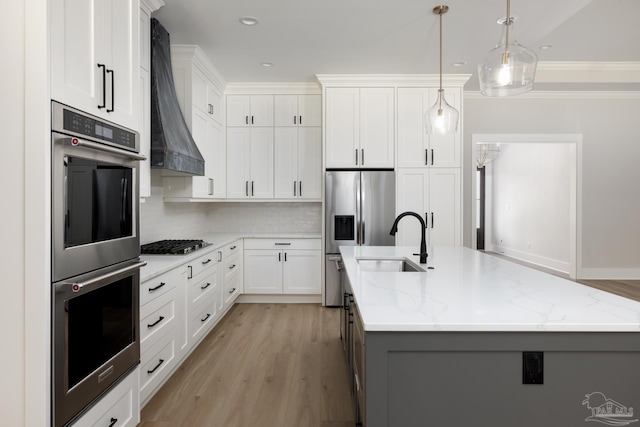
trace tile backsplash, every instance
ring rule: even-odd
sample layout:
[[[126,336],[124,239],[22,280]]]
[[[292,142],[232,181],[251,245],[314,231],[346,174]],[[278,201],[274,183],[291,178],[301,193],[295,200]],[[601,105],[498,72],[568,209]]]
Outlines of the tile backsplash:
[[[289,203],[271,202],[204,202],[186,203],[164,202],[161,176],[154,171],[151,175],[151,197],[145,199],[140,206],[140,228],[141,244],[164,239],[201,238],[202,234],[209,232],[270,232],[321,233],[322,205],[318,202],[293,202]]]

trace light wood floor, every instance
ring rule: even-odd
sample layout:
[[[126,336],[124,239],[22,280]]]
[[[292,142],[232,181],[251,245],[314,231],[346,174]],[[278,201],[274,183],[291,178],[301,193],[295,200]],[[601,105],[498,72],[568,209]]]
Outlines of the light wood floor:
[[[322,307],[315,304],[236,304],[145,407],[142,412],[140,427],[204,426],[209,427],[352,427],[354,423],[354,411],[351,400],[346,363],[339,336],[339,309]]]

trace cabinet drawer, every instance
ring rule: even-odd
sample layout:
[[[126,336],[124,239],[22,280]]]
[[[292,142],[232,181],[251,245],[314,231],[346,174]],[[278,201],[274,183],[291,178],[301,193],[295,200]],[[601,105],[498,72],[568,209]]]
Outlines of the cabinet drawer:
[[[215,250],[207,253],[199,257],[188,263],[188,266],[191,267],[188,277],[192,278],[214,266],[221,258],[221,252]]]
[[[155,278],[151,279],[140,284],[140,306],[143,306],[178,286],[178,285],[183,279],[184,268],[176,268]]]
[[[276,249],[280,250],[299,249],[308,249],[312,250],[314,249],[321,250],[321,243],[320,239],[299,239],[295,238],[293,239],[245,239],[244,244],[244,249]]]
[[[118,427],[135,427],[139,420],[138,370],[136,369],[115,386],[110,392],[105,395],[87,412],[73,424],[73,427],[104,427],[112,424]]]
[[[215,295],[208,299],[201,307],[194,311],[194,312],[189,320],[189,336],[195,341],[199,340],[208,331],[215,321],[217,317],[217,310],[216,297]]]
[[[224,272],[225,282],[229,276],[230,276],[241,269],[241,262],[242,258],[241,253],[238,252],[230,256],[225,260],[224,265]]]
[[[198,304],[206,299],[206,298],[220,290],[219,287],[220,286],[219,281],[220,276],[218,271],[221,266],[220,264],[216,264],[211,268],[207,270],[206,274],[201,274],[198,278],[202,277],[201,280],[192,279],[192,283],[189,290],[189,300],[192,305]]]
[[[223,293],[224,303],[225,307],[232,303],[242,292],[242,287],[240,270],[239,269],[227,277],[225,280]]]
[[[168,376],[176,362],[176,342],[174,333],[169,333],[141,355],[140,388],[140,398],[143,403],[163,380]]]
[[[146,306],[141,310],[140,331],[141,353],[164,335],[176,324],[176,301],[172,292],[163,297],[159,298],[152,304]]]
[[[222,248],[223,254],[223,259],[226,259],[236,253],[238,253],[242,251],[243,247],[242,240],[238,240],[229,244],[228,244]]]

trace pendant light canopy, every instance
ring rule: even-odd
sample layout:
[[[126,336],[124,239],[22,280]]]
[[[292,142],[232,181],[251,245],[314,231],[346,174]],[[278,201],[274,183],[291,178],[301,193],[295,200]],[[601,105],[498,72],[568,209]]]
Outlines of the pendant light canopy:
[[[498,22],[503,25],[502,34],[497,46],[486,55],[478,65],[478,70],[480,89],[483,95],[496,97],[516,95],[532,91],[537,63],[537,55],[529,49],[520,45],[517,41],[513,40],[511,32],[513,28],[514,19],[510,13],[510,0],[507,0],[507,14],[505,19]]]
[[[424,117],[425,121],[426,134],[448,134],[457,132],[459,116],[459,112],[445,101],[444,90],[442,86],[442,15],[448,11],[449,7],[445,5],[440,5],[433,8],[433,13],[440,16],[440,82],[437,100],[433,106],[426,112]]]

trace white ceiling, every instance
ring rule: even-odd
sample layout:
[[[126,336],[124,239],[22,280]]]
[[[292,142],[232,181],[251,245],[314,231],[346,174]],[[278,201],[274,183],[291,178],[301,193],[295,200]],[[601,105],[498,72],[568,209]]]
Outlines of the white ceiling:
[[[316,82],[315,74],[438,74],[438,17],[431,10],[440,3],[421,0],[164,0],[166,5],[154,14],[170,33],[172,43],[199,45],[228,82]],[[539,59],[536,89],[573,89],[640,90],[640,0],[512,0],[510,13],[516,17],[514,36],[521,44],[535,51]],[[464,89],[477,91],[476,63],[497,43],[501,29],[496,20],[506,16],[506,0],[448,0],[449,12],[443,16],[443,73],[448,74],[473,74]],[[622,78],[606,74],[572,80],[579,73],[544,74],[546,61],[605,61],[625,70]],[[239,17],[255,16],[260,24],[251,27],[240,24]],[[465,61],[466,65],[455,68],[451,63]],[[274,67],[264,68],[262,62],[272,62]],[[538,49],[544,45],[553,45],[549,50]]]

